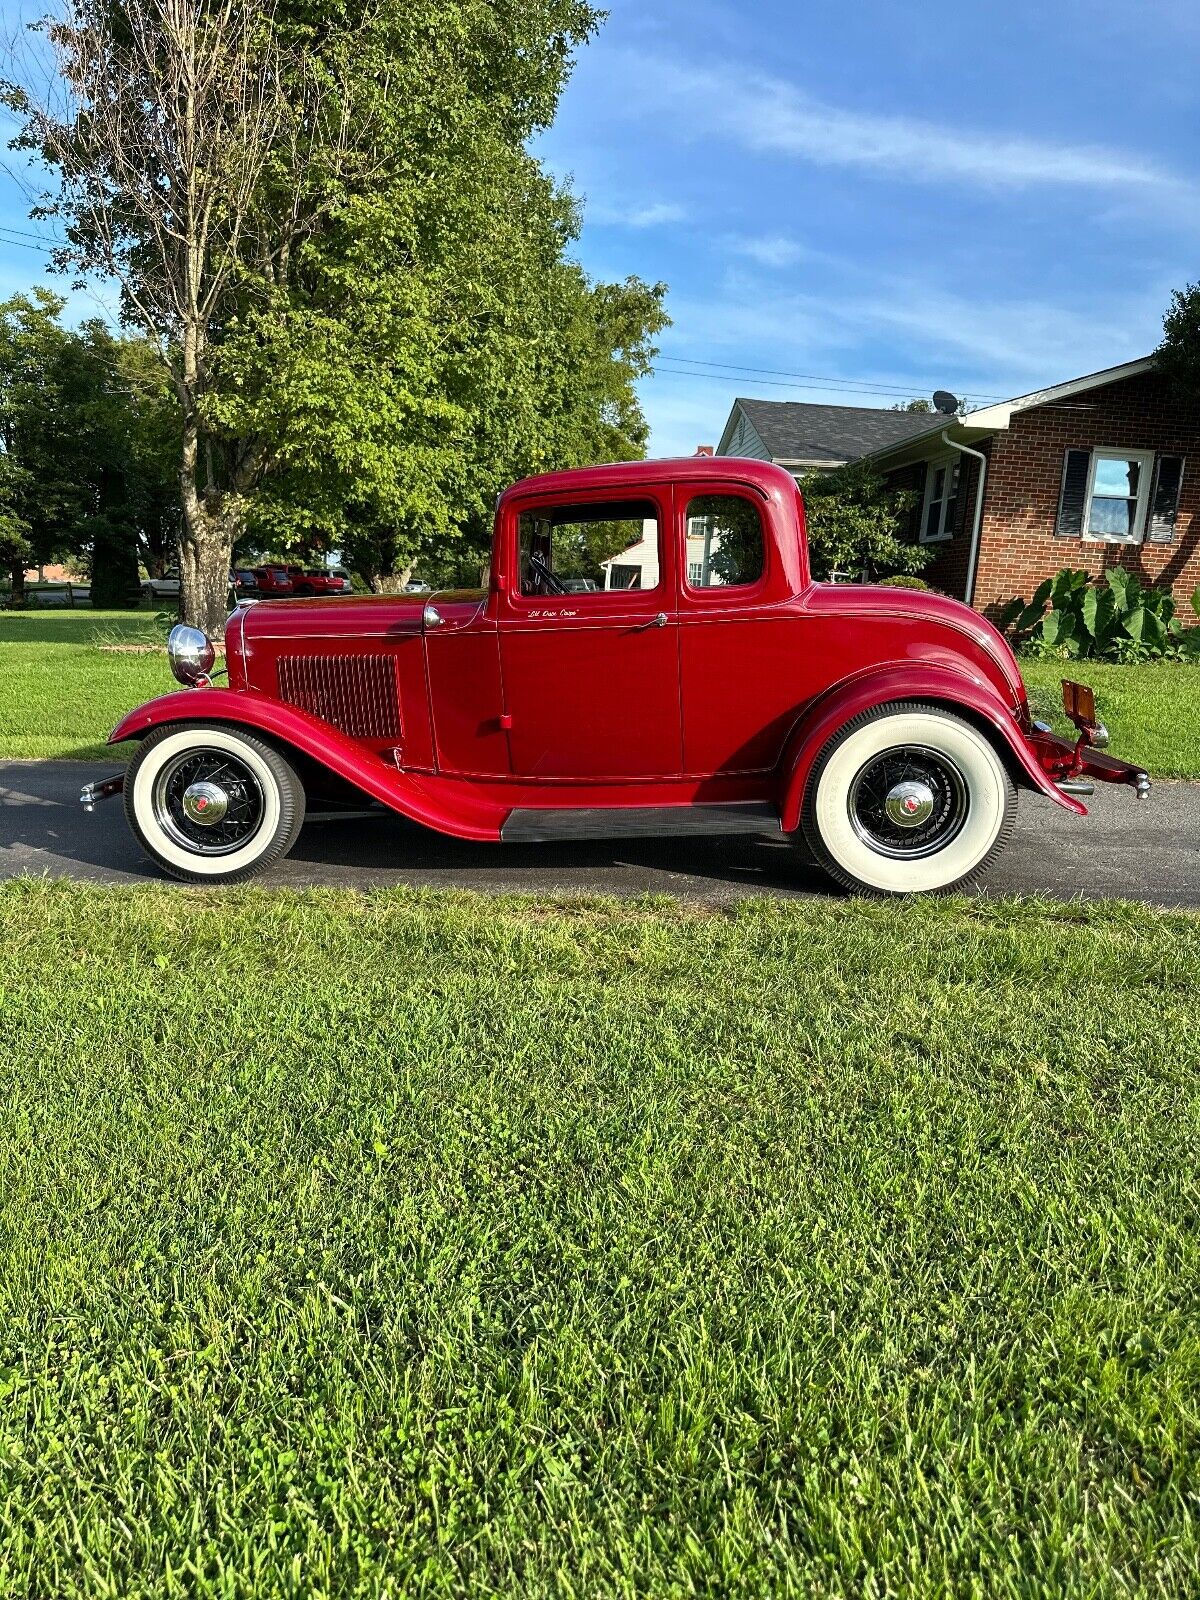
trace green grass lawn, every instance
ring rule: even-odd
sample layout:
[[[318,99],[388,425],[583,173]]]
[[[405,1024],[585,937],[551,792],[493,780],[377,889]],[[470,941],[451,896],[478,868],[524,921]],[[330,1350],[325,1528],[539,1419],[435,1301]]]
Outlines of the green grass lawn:
[[[1197,1592],[1200,1487],[1200,921],[1116,905],[745,903],[730,913],[657,905],[523,902],[404,893],[119,891],[36,881],[0,888],[0,1594],[7,1596],[565,1596],[1175,1597]]]
[[[1166,662],[1128,666],[1099,662],[1039,661],[1023,659],[1020,664],[1036,712],[1064,733],[1072,733],[1062,713],[1061,682],[1065,676],[1089,684],[1095,689],[1099,711],[1112,735],[1111,754],[1143,766],[1157,777],[1200,778],[1200,668]]]
[[[135,612],[56,609],[0,612],[0,758],[89,758],[104,754],[105,739],[122,714],[144,701],[175,686],[164,654],[131,654],[111,649],[113,645],[165,644],[166,625],[150,610]]]

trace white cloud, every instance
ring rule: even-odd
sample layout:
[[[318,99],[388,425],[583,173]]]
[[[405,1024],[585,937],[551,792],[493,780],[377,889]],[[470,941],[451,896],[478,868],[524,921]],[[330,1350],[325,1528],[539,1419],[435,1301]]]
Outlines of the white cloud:
[[[585,219],[611,226],[620,226],[641,230],[676,224],[686,220],[687,214],[686,208],[680,204],[664,202],[653,202],[638,206],[621,207],[607,204],[590,205],[585,207]]]
[[[750,151],[777,152],[821,165],[859,168],[924,181],[955,182],[970,186],[1023,188],[1037,185],[1152,190],[1160,200],[1165,192],[1191,193],[1185,181],[1147,159],[1115,149],[972,131],[911,117],[845,109],[818,100],[785,80],[728,70],[656,66],[655,85],[686,106],[691,130],[725,134]]]
[[[808,250],[795,240],[782,236],[743,237],[734,235],[726,242],[732,254],[749,259],[763,267],[771,269],[781,269],[794,265],[811,254]]]

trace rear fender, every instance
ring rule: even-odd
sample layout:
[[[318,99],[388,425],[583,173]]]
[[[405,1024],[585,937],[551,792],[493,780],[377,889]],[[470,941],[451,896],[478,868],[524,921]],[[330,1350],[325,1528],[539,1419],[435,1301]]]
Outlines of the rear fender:
[[[201,688],[166,694],[129,713],[110,734],[110,745],[143,737],[166,725],[188,723],[221,723],[248,727],[282,746],[301,752],[390,809],[436,831],[470,840],[497,841],[508,810],[470,794],[466,785],[456,783],[449,798],[445,781],[424,782],[420,777],[399,771],[331,725],[310,714],[252,690]]]
[[[1086,816],[1086,807],[1062,792],[1043,769],[1011,711],[987,680],[933,664],[916,667],[896,667],[871,672],[834,688],[809,708],[792,734],[785,749],[780,770],[783,776],[781,818],[783,830],[791,833],[799,827],[807,783],[820,752],[839,729],[862,712],[890,702],[916,700],[943,705],[991,734],[998,747],[1010,756],[1015,778],[1022,786],[1040,792],[1067,810]]]

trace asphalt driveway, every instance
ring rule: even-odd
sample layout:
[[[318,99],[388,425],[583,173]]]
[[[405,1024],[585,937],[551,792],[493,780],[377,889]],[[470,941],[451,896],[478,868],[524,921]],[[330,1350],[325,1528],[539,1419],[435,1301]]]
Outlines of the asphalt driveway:
[[[792,896],[833,892],[822,874],[803,865],[785,840],[769,838],[650,840],[542,845],[478,845],[441,838],[388,815],[370,819],[309,824],[288,859],[257,882],[282,886],[330,885],[361,888],[400,884],[490,892],[662,893],[722,903],[752,893]],[[1022,792],[1018,824],[1010,847],[988,876],[984,889],[992,893],[1046,893],[1060,898],[1116,896],[1176,907],[1200,907],[1200,783],[1159,783],[1149,801],[1139,805],[1128,789],[1102,789],[1093,799],[1089,818],[1078,819],[1039,797]],[[108,800],[87,816],[77,802],[82,783],[111,773],[115,766],[67,762],[0,762],[0,879],[30,872],[112,883],[151,882],[158,876],[128,832],[120,800]]]

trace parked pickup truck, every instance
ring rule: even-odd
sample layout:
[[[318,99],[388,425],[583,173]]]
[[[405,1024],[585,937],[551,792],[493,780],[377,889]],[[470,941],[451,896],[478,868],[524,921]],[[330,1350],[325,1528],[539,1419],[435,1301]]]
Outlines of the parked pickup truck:
[[[324,568],[302,569],[298,575],[289,570],[292,575],[294,595],[312,597],[326,595],[341,595],[351,593],[352,583],[348,575],[339,570]]]
[[[802,496],[786,471],[759,461],[701,458],[580,470],[519,482],[499,502],[488,583],[475,591],[240,604],[225,628],[228,687],[210,684],[215,645],[196,629],[177,627],[169,640],[173,672],[188,688],[153,701],[122,719],[110,741],[141,741],[124,775],[84,790],[85,804],[123,788],[128,821],[146,851],[168,875],[204,883],[240,879],[279,860],[294,844],[313,794],[365,797],[430,828],[468,840],[542,842],[636,835],[768,833],[793,841],[849,889],[886,894],[947,889],[978,876],[1009,839],[1022,788],[1078,813],[1096,780],[1150,790],[1145,772],[1108,756],[1090,690],[1068,685],[1065,704],[1079,737],[1067,742],[1032,720],[1018,664],[1001,633],[967,606],[931,593],[817,583],[810,576]],[[621,586],[605,586],[605,564],[620,567]]]

